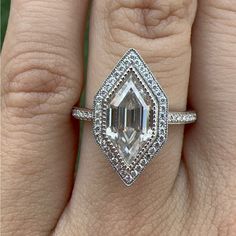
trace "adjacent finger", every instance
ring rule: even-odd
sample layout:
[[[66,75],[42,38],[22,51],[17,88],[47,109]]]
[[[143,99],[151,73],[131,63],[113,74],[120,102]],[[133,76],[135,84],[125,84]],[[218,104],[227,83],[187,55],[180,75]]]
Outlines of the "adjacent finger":
[[[89,58],[86,105],[91,108],[94,95],[119,59],[128,48],[132,47],[138,50],[168,95],[171,110],[185,110],[189,75],[191,52],[190,40],[191,28],[194,17],[196,1],[133,1],[106,1],[93,1],[91,25]],[[169,139],[158,158],[154,159],[130,189],[125,187],[107,161],[103,153],[95,143],[91,129],[91,124],[86,124],[84,130],[79,170],[70,206],[68,210],[72,214],[72,218],[80,219],[76,223],[79,231],[84,227],[92,228],[93,222],[104,222],[100,233],[113,232],[111,221],[106,218],[107,213],[118,222],[119,232],[125,232],[129,226],[129,221],[135,222],[146,203],[151,207],[152,203],[157,206],[167,198],[174,184],[178,171],[182,148],[183,126],[171,127],[169,131]],[[142,216],[150,213],[148,206]],[[146,199],[144,204],[140,199]],[[122,222],[122,217],[126,218]],[[142,221],[142,217],[138,220]]]
[[[198,122],[193,128],[186,133],[184,152],[187,165],[190,169],[190,176],[195,183],[197,189],[200,194],[197,198],[199,203],[204,204],[205,196],[212,196],[216,208],[219,209],[219,214],[230,223],[230,216],[226,215],[229,211],[233,213],[235,217],[236,209],[233,210],[232,205],[227,203],[227,199],[235,199],[236,191],[235,181],[236,173],[236,110],[235,108],[236,100],[236,3],[234,0],[230,1],[218,0],[214,1],[208,0],[200,0],[196,20],[193,31],[193,56],[189,96],[190,105],[196,109],[198,114]],[[219,205],[217,198],[221,199],[222,204]],[[217,211],[213,214],[217,217]]]
[[[2,179],[1,195],[2,199],[2,214],[3,218],[2,231],[7,235],[36,235],[47,234],[54,228],[57,221],[68,200],[72,188],[74,163],[76,155],[76,149],[77,141],[74,128],[70,118],[71,108],[78,100],[82,82],[83,34],[86,15],[86,1],[66,0],[49,1],[21,0],[14,0],[12,3],[8,29],[2,53]]]

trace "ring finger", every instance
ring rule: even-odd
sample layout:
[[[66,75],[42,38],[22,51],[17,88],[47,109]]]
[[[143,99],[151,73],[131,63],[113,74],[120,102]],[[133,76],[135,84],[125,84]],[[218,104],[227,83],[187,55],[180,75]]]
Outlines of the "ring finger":
[[[191,28],[195,13],[196,1],[176,1],[172,0],[146,1],[115,1],[93,1],[91,23],[89,60],[86,103],[87,107],[92,107],[93,97],[118,60],[128,48],[132,47],[138,50],[166,92],[169,99],[170,110],[185,111],[191,56],[191,47],[190,42]],[[155,158],[135,184],[128,190],[122,185],[97,145],[95,143],[91,130],[91,124],[85,123],[81,149],[81,156],[77,178],[70,206],[67,210],[76,219],[81,219],[74,224],[78,226],[78,230],[82,230],[81,225],[85,225],[92,229],[93,222],[103,222],[103,232],[111,228],[110,221],[106,218],[108,214],[120,224],[115,226],[125,230],[137,221],[137,216],[146,204],[154,201],[156,207],[161,206],[162,202],[166,200],[175,182],[179,167],[182,148],[183,132],[183,126],[170,127],[168,141],[158,158]],[[146,203],[140,204],[140,199],[146,199]],[[124,216],[128,221],[120,221]],[[85,217],[85,210],[88,217]]]

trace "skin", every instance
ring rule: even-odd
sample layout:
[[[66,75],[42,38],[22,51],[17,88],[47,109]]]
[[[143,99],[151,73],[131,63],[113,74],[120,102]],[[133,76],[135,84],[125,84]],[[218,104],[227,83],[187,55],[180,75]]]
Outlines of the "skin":
[[[90,123],[85,123],[81,146],[79,166],[74,182],[75,162],[78,150],[78,123],[71,118],[71,108],[79,99],[83,83],[83,41],[86,18],[89,3],[85,0],[14,0],[12,3],[9,24],[1,55],[2,101],[2,116],[1,201],[2,235],[116,235],[211,235],[230,236],[236,235],[236,37],[236,0],[129,0],[115,0],[93,1],[90,16],[90,35],[86,106],[91,108],[94,95],[119,58],[131,47],[136,48],[140,53],[158,79],[169,98],[170,110],[186,110],[187,106],[197,111],[198,121],[195,125],[170,127],[168,142],[160,153],[145,170],[132,187],[126,188],[112,169],[93,139]]]

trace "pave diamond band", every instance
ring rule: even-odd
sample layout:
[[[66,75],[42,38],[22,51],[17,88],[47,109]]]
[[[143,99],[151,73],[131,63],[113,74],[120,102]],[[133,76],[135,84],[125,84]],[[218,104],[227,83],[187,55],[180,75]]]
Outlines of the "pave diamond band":
[[[169,125],[174,124],[187,124],[194,123],[197,119],[197,117],[196,112],[192,111],[186,111],[182,112],[169,112],[168,115],[168,123]]]
[[[88,121],[92,121],[94,117],[94,113],[92,109],[80,108],[74,107],[72,110],[72,116],[77,119],[82,120]]]
[[[168,126],[174,124],[188,124],[196,121],[197,117],[195,111],[177,112],[170,112],[168,105],[168,98],[161,86],[137,51],[133,49],[129,49],[116,65],[101,86],[94,98],[93,109],[80,108],[74,107],[72,111],[73,117],[80,120],[93,121],[93,132],[95,140],[125,185],[130,186],[137,178],[152,159],[156,156],[167,141],[168,133]]]
[[[196,121],[197,117],[196,112],[192,111],[184,111],[182,112],[168,112],[168,123],[169,125],[180,124],[188,124],[193,123]],[[80,120],[89,121],[93,121],[94,117],[94,111],[91,109],[86,108],[82,108],[74,107],[72,111],[72,113],[73,117]]]

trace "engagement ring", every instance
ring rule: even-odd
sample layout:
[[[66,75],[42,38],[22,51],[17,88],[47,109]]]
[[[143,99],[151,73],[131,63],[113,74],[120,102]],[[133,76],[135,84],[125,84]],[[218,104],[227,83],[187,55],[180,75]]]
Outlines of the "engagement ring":
[[[95,96],[93,109],[81,108],[74,107],[72,113],[76,119],[93,121],[93,132],[96,141],[105,154],[112,166],[117,172],[125,184],[129,186],[134,182],[153,157],[157,155],[167,140],[168,132],[168,125],[177,124],[187,124],[195,122],[197,118],[195,111],[174,112],[168,111],[168,98],[155,77],[136,50],[130,49],[120,60],[105,81]]]

